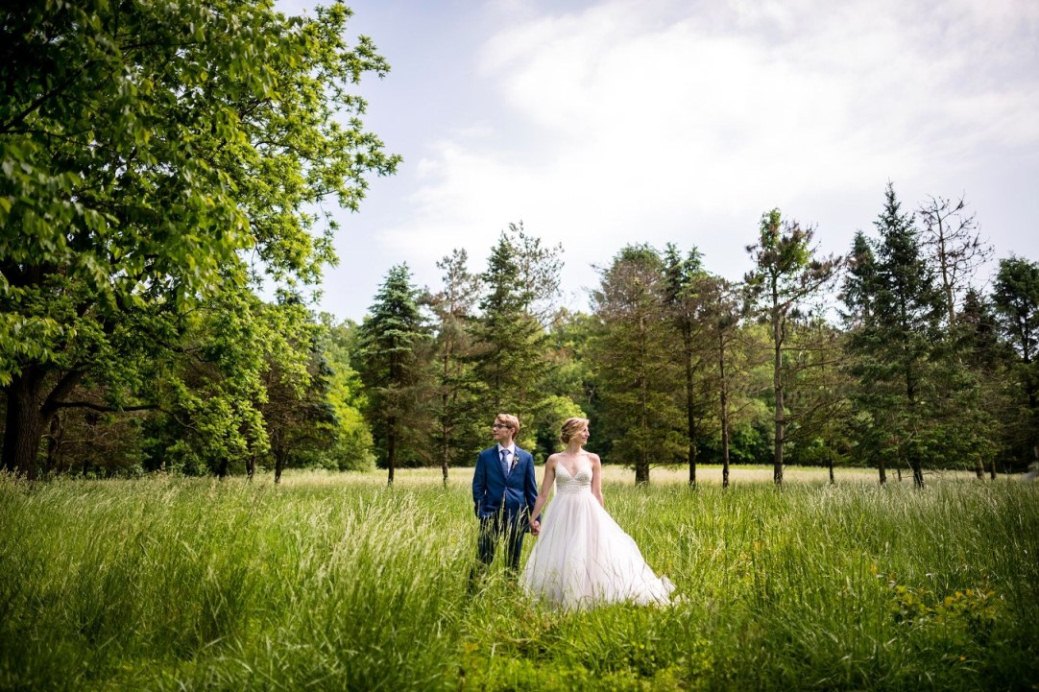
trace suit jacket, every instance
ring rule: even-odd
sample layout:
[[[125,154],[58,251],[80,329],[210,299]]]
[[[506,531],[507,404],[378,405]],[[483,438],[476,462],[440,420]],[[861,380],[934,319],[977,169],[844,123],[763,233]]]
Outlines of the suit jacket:
[[[507,476],[503,473],[497,445],[480,452],[477,458],[472,487],[476,516],[482,519],[493,516],[504,509],[504,516],[511,521],[520,521],[523,529],[527,529],[526,519],[535,505],[538,494],[533,458],[531,454],[517,446],[515,450],[516,464]]]

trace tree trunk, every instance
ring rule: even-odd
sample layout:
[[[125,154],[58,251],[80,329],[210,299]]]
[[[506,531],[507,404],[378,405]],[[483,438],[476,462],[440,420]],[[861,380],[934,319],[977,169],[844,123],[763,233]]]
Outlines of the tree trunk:
[[[247,480],[252,481],[254,476],[256,463],[256,458],[254,453],[246,458],[246,462]]]
[[[878,459],[879,484],[883,485],[886,484],[887,480],[886,470],[884,461],[882,457]]]
[[[977,479],[983,480],[985,474],[983,465],[980,459],[977,459],[975,467],[975,471]]]
[[[57,465],[57,455],[63,430],[62,423],[62,416],[56,412],[51,418],[47,440],[47,447],[46,460],[44,466],[44,475],[48,476],[53,472]]]
[[[773,381],[775,398],[775,411],[774,420],[775,424],[774,447],[774,483],[782,486],[783,478],[783,459],[785,424],[785,416],[784,393],[782,373],[782,357],[781,353],[782,341],[781,329],[778,316],[773,315],[774,365]]]
[[[282,454],[277,453],[274,455],[275,459],[275,476],[274,480],[275,484],[280,484],[282,473],[284,466],[284,458]]]
[[[636,477],[635,479],[636,485],[647,485],[649,482],[649,464],[644,454],[640,454],[640,458],[636,466]]]
[[[834,465],[832,457],[828,461],[829,481],[831,485],[835,485]]]
[[[388,420],[387,449],[388,485],[392,485],[394,481],[394,476],[396,460],[396,437],[395,418],[391,416]]]
[[[694,388],[693,367],[692,336],[687,325],[685,335],[685,362],[687,429],[688,441],[689,485],[695,489],[696,483],[697,448],[696,441],[696,423],[694,409]]]
[[[448,485],[449,477],[449,453],[447,436],[445,435],[442,453],[442,463],[441,461],[442,479],[445,489]]]
[[[441,422],[440,426],[441,434],[441,466],[443,485],[446,489],[448,485],[451,434],[448,423],[450,419],[449,410],[451,410],[455,392],[449,391],[445,388],[441,395]],[[452,351],[452,344],[449,340],[445,347],[442,361],[441,386],[446,386],[450,376],[450,358]]]
[[[991,480],[995,480],[997,476],[995,459],[991,459],[989,466],[989,472]]]
[[[911,461],[911,467],[913,474],[914,486],[919,489],[924,487],[924,477],[922,471],[922,467],[918,460]]]
[[[44,398],[43,389],[43,375],[34,368],[28,368],[22,374],[15,376],[6,388],[7,408],[2,453],[2,468],[6,471],[20,475],[29,480],[35,480],[37,471],[37,458],[46,422],[42,410]]]
[[[648,431],[648,392],[649,378],[647,362],[646,334],[644,318],[639,317],[639,351],[640,377],[637,383],[639,391],[639,428],[641,435],[638,461],[636,467],[636,485],[647,485],[649,481],[649,466],[646,446],[649,438]]]
[[[226,456],[220,460],[217,472],[218,479],[224,479],[228,475],[229,465],[229,460]]]
[[[724,337],[719,336],[719,364],[720,386],[720,409],[722,444],[722,488],[728,488],[729,484],[729,426],[727,392],[727,383],[725,369],[725,361],[724,352],[725,348]]]

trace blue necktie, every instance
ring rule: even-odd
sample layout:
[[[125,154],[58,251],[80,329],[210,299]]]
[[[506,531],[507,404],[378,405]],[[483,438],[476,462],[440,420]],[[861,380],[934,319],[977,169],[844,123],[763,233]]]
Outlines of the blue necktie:
[[[508,463],[509,450],[505,449],[500,450],[501,461],[501,465],[503,473],[506,477],[509,475],[509,461]]]

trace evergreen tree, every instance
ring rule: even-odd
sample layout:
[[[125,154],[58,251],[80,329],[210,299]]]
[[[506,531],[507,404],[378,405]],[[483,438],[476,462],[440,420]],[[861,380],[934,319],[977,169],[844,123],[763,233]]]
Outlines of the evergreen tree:
[[[1001,330],[1015,354],[1015,374],[1023,404],[1020,415],[1015,416],[1015,436],[1018,444],[1027,448],[1032,462],[1039,462],[1039,380],[1039,263],[1022,258],[1001,259],[993,290],[993,301]]]
[[[991,306],[976,289],[971,288],[966,291],[962,306],[957,316],[953,334],[957,350],[970,376],[971,388],[967,390],[959,427],[961,434],[971,442],[965,451],[966,461],[972,460],[976,475],[979,479],[984,477],[986,462],[991,479],[996,477],[996,458],[1010,449],[1007,440],[1008,422],[1013,420],[1013,397],[1009,395],[1008,366],[1011,360],[1006,345],[1000,341],[998,326]]]
[[[884,460],[889,457],[906,461],[912,469],[914,481],[919,488],[923,485],[923,465],[926,455],[935,453],[931,445],[936,439],[933,415],[934,391],[940,367],[932,357],[941,335],[942,299],[935,287],[933,274],[921,251],[919,232],[914,225],[913,214],[903,214],[891,183],[885,191],[885,205],[875,224],[879,236],[867,254],[863,246],[864,236],[857,235],[852,255],[852,271],[843,291],[851,315],[858,319],[850,333],[849,348],[854,357],[851,368],[858,382],[855,398],[857,409],[861,413],[859,441],[876,460],[884,483]]]
[[[814,232],[810,229],[802,229],[797,222],[782,222],[779,209],[774,209],[762,215],[758,244],[746,247],[755,262],[755,268],[744,279],[752,306],[757,315],[769,324],[773,349],[774,443],[773,448],[774,482],[778,485],[782,483],[784,446],[788,412],[785,401],[786,389],[790,382],[784,352],[789,334],[789,324],[833,277],[840,263],[836,258],[815,259],[811,243]]]
[[[434,378],[431,408],[434,421],[433,444],[440,462],[443,480],[447,483],[449,466],[469,460],[481,444],[486,421],[478,405],[481,388],[473,373],[474,342],[471,333],[475,319],[475,310],[480,290],[480,278],[467,269],[468,255],[464,249],[457,249],[436,264],[443,272],[442,289],[427,299],[437,321],[433,364]]]
[[[484,389],[480,406],[483,412],[509,412],[519,416],[521,423],[521,444],[533,448],[537,423],[535,413],[543,396],[542,379],[545,374],[547,334],[536,310],[552,300],[559,282],[561,248],[546,249],[536,240],[525,234],[521,226],[514,224],[501,234],[489,257],[487,270],[480,276],[485,292],[479,304],[480,316],[473,326],[476,348],[473,360],[476,377]]]
[[[720,434],[720,452],[722,468],[722,488],[729,488],[730,481],[731,442],[733,399],[738,386],[739,372],[735,364],[741,312],[737,291],[730,283],[719,277],[707,275],[698,280],[698,291],[704,307],[703,319],[715,369],[715,376],[718,399],[718,415]]]
[[[673,396],[675,381],[680,379],[670,346],[673,341],[667,309],[667,284],[663,261],[657,251],[648,245],[626,246],[615,257],[610,267],[602,272],[600,286],[593,294],[593,304],[601,325],[594,347],[600,394],[603,400],[601,429],[611,438],[611,460],[623,460],[635,467],[637,483],[649,483],[651,463],[668,463],[680,453],[680,435],[672,423],[681,417]]]
[[[705,313],[707,309],[701,287],[707,275],[703,267],[699,251],[693,247],[683,259],[675,245],[669,244],[665,247],[666,301],[670,317],[681,344],[681,357],[684,374],[684,382],[682,407],[685,413],[687,445],[687,461],[689,469],[689,485],[695,487],[702,421],[710,407],[702,373],[712,351],[707,343]]]
[[[847,328],[855,329],[873,325],[875,297],[879,290],[879,279],[875,254],[871,240],[861,231],[856,231],[847,263],[847,269],[840,294],[840,298],[846,308],[846,312],[841,313]]]
[[[410,271],[406,265],[396,265],[390,270],[359,330],[357,368],[368,394],[366,414],[371,425],[377,451],[388,470],[388,485],[393,483],[395,470],[401,459],[412,464],[427,460],[429,422],[426,416],[426,361],[430,333],[418,305],[418,289],[412,285]]]

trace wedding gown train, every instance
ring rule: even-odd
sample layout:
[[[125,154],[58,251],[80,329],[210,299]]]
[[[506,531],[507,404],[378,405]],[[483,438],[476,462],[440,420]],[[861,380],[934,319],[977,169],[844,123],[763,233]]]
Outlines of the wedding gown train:
[[[640,604],[668,604],[674,585],[665,577],[657,577],[646,563],[633,539],[616,523],[591,492],[592,469],[590,462],[580,466],[572,477],[562,464],[556,464],[555,497],[547,509],[540,534],[521,575],[521,584],[527,592],[567,609],[584,608],[600,603],[629,602]]]

